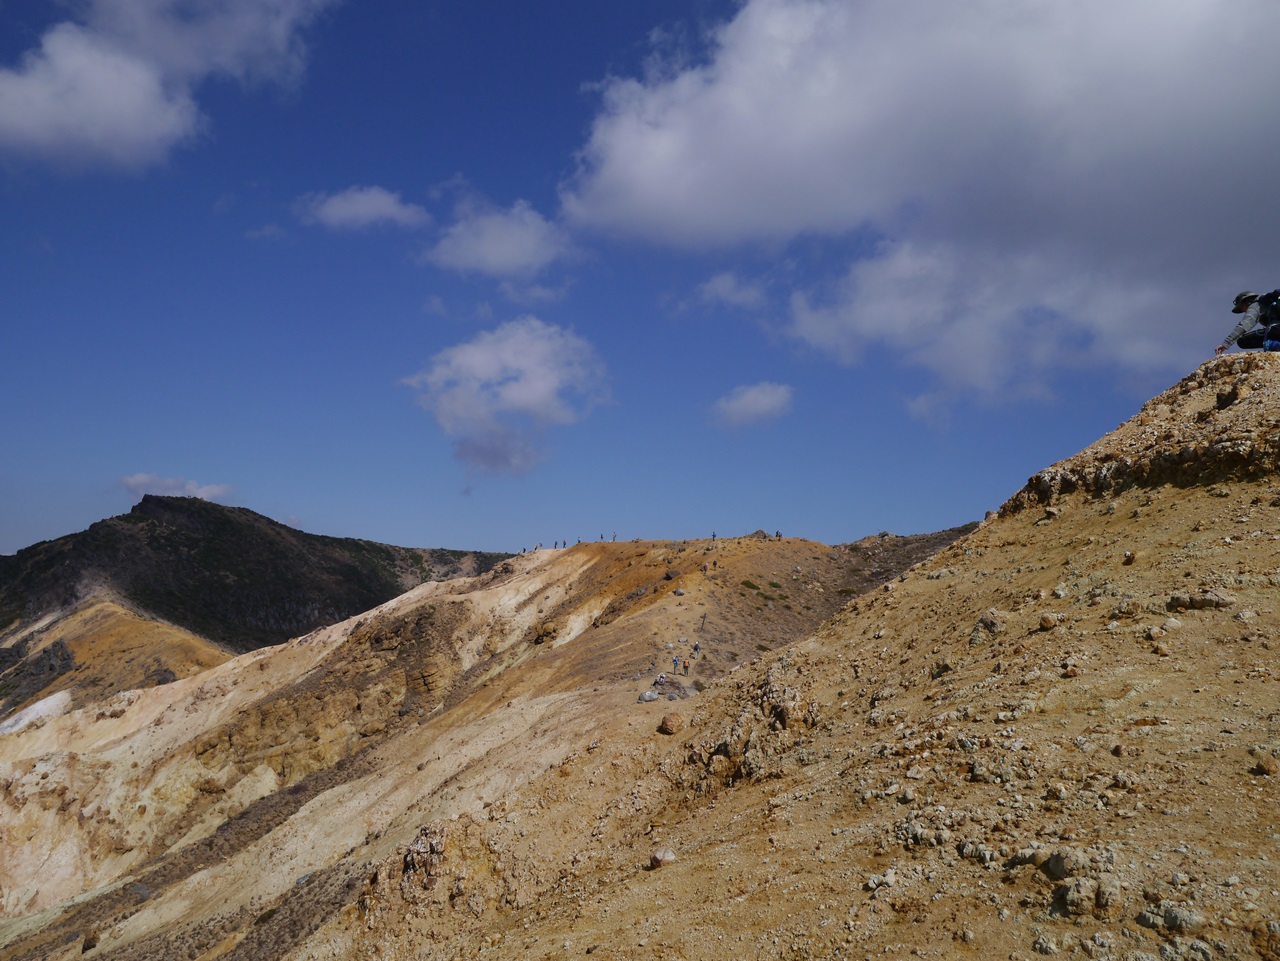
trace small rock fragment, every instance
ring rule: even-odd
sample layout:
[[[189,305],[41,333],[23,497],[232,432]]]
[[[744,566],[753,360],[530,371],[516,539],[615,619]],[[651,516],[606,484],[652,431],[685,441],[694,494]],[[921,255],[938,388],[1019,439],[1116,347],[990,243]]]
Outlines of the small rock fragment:
[[[655,870],[675,862],[677,859],[677,855],[672,849],[665,847],[656,848],[651,854],[650,859],[650,868]]]

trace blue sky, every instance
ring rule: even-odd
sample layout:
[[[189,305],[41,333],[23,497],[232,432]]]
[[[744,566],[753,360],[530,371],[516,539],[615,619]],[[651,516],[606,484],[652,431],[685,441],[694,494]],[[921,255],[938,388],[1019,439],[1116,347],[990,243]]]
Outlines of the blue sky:
[[[1278,148],[1280,6],[1267,2],[943,0],[653,0],[644,4],[445,2],[363,5],[333,0],[0,0],[0,318],[4,347],[0,554],[73,531],[130,507],[144,492],[188,493],[250,508],[310,531],[410,545],[509,550],[566,539],[735,535],[761,528],[837,543],[879,531],[929,531],[981,518],[1041,468],[1089,444],[1202,361],[1232,325],[1229,301],[1238,290],[1280,287]]]

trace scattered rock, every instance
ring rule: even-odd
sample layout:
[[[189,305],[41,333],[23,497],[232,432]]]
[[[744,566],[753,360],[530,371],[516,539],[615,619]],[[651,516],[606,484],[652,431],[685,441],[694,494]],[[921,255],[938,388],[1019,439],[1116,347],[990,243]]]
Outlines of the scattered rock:
[[[658,729],[661,734],[668,735],[673,735],[683,730],[686,725],[685,719],[681,714],[673,712],[663,716]]]
[[[1033,950],[1042,955],[1054,955],[1060,952],[1058,941],[1049,935],[1041,934],[1036,940],[1033,945]]]
[[[1137,917],[1138,924],[1152,929],[1163,930],[1176,934],[1194,934],[1203,928],[1206,923],[1204,916],[1191,908],[1164,901],[1143,910]]]
[[[1060,890],[1060,895],[1064,908],[1069,915],[1076,916],[1091,915],[1096,905],[1098,888],[1097,880],[1087,877],[1076,877],[1071,879]]]
[[[1067,847],[1054,853],[1046,859],[1042,868],[1046,875],[1055,880],[1062,880],[1084,874],[1089,868],[1088,859],[1082,854]]]
[[[1264,754],[1257,762],[1250,772],[1262,776],[1273,777],[1280,773],[1280,762],[1276,758],[1269,754]]]
[[[650,868],[656,870],[673,863],[677,860],[677,855],[673,850],[667,847],[659,847],[652,852],[650,858]]]

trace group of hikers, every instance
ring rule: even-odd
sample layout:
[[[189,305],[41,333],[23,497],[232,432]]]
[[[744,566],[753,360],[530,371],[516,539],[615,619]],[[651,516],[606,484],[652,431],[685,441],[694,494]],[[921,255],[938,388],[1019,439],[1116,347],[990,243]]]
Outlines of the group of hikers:
[[[695,641],[692,646],[690,657],[682,657],[678,655],[672,655],[672,677],[678,675],[683,671],[683,676],[689,676],[690,670],[690,658],[696,659],[699,655],[701,646],[699,641]],[[667,684],[668,675],[664,672],[657,676],[651,686],[657,687]],[[680,641],[685,642],[688,638],[681,637]]]

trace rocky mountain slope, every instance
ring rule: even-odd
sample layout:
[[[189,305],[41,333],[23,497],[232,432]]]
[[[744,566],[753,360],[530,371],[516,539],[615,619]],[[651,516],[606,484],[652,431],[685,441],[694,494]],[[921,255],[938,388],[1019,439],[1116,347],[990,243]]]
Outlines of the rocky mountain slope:
[[[826,573],[848,553],[790,540],[593,545],[514,558],[474,581],[423,585],[365,615],[161,687],[120,694],[92,709],[31,711],[1,734],[0,958],[396,959],[990,957],[1068,956],[1128,960],[1280,957],[1278,630],[1275,589],[1280,577],[1280,366],[1270,354],[1216,357],[1087,450],[1036,475],[981,527],[786,643],[782,637],[840,591]],[[681,672],[654,685],[675,655]]]
[[[761,535],[710,542],[591,544],[511,558],[482,577],[425,584],[364,615],[151,690],[120,692],[77,706],[68,691],[45,699],[0,724],[0,825],[0,907],[14,922],[0,937],[0,957],[44,957],[60,945],[140,957],[216,953],[232,929],[238,950],[276,956],[289,930],[321,924],[334,906],[322,898],[282,912],[274,902],[289,894],[298,857],[329,884],[346,884],[415,834],[422,805],[459,811],[538,775],[581,743],[585,728],[637,716],[637,693],[684,702],[741,665],[807,634],[861,589],[960,535],[958,531],[904,538],[883,534],[840,548]],[[182,900],[195,880],[209,891],[196,912],[137,917],[132,907],[170,893]],[[681,669],[658,686],[653,683],[674,656]],[[130,917],[135,927],[118,939],[107,931]]]
[[[198,499],[147,495],[127,514],[98,522],[85,531],[36,545],[0,559],[0,718],[31,700],[59,690],[76,690],[79,697],[167,682],[224,661],[233,653],[277,643],[371,608],[427,580],[482,573],[508,555],[437,549],[414,549],[304,533],[242,508],[226,507]]]

